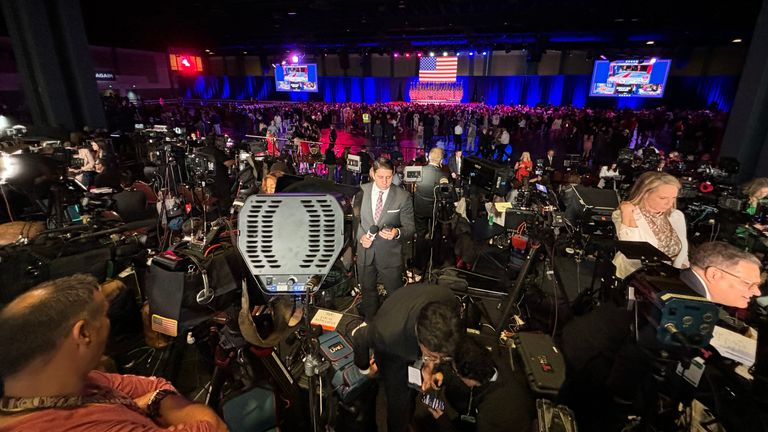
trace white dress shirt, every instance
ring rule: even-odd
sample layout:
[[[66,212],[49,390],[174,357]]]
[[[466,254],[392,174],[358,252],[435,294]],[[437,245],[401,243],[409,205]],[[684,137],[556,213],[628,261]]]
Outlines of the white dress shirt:
[[[375,218],[376,212],[376,204],[378,200],[379,192],[383,192],[382,199],[382,210],[387,198],[389,189],[385,190],[381,190],[377,187],[375,183],[372,183],[371,194],[371,204],[372,214]],[[374,220],[374,223],[378,224],[378,221]],[[383,209],[382,213],[379,217],[383,216]]]

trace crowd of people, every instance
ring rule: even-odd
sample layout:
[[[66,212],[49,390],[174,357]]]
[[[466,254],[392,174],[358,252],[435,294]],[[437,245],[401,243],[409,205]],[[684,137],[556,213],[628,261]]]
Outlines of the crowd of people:
[[[428,278],[431,265],[461,268],[477,259],[477,251],[489,238],[476,242],[472,231],[494,225],[493,207],[477,203],[505,202],[514,209],[539,183],[556,192],[567,223],[578,227],[585,206],[574,197],[576,185],[616,190],[622,200],[611,216],[616,240],[648,242],[667,257],[666,263],[680,271],[679,280],[704,299],[725,307],[744,309],[761,291],[761,259],[725,242],[691,241],[685,214],[677,208],[683,172],[711,169],[722,135],[727,114],[713,111],[623,110],[564,107],[394,104],[253,103],[188,105],[171,102],[136,106],[114,97],[105,101],[112,128],[129,131],[137,124],[184,128],[186,137],[207,138],[197,153],[210,155],[217,168],[213,186],[223,214],[230,214],[234,179],[226,175],[236,163],[232,148],[217,148],[217,137],[226,134],[239,144],[263,136],[266,146],[263,176],[251,170],[259,184],[254,193],[277,193],[281,177],[305,173],[323,176],[331,182],[359,186],[350,202],[359,302],[354,304],[361,323],[349,334],[360,373],[379,379],[385,398],[389,431],[426,430],[528,431],[537,417],[534,399],[520,371],[512,369],[504,350],[491,350],[465,334],[462,307],[450,287],[428,283],[412,284],[418,277]],[[38,430],[52,420],[77,430],[103,430],[115,425],[144,430],[228,430],[221,419],[211,408],[189,402],[168,382],[92,371],[103,352],[109,330],[107,301],[91,277],[77,276],[48,282],[25,293],[0,311],[0,374],[6,387],[0,402],[0,430]],[[647,364],[629,361],[636,349],[629,334],[633,318],[624,304],[620,311],[598,308],[566,323],[558,335],[569,373],[561,397],[592,430],[600,430],[600,413],[640,391],[651,371]],[[738,228],[765,230],[767,179],[755,179],[741,188]],[[473,161],[468,156],[494,162],[508,173],[509,190],[484,190],[468,184],[464,167]],[[105,141],[90,141],[77,151],[86,162],[76,173],[85,186],[96,183],[105,161],[117,157]],[[619,284],[643,266],[619,252],[614,256],[611,283]],[[417,184],[408,182],[402,170],[408,165],[421,167]],[[445,405],[427,403],[427,395],[444,399]],[[353,153],[360,157],[355,171],[349,169]],[[602,327],[617,331],[591,338]],[[297,158],[305,152],[318,156],[312,160]],[[237,151],[250,150],[236,143]]]

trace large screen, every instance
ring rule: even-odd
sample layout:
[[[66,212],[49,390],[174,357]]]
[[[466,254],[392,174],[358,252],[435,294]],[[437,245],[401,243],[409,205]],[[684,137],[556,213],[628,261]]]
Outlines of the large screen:
[[[655,58],[645,60],[618,60],[614,61],[602,60],[595,61],[589,96],[614,97],[662,97],[665,91],[667,78],[671,64],[671,60],[659,60]]]
[[[277,91],[290,92],[318,92],[317,79],[317,64],[286,64],[284,65],[277,65],[275,72],[276,87]]]

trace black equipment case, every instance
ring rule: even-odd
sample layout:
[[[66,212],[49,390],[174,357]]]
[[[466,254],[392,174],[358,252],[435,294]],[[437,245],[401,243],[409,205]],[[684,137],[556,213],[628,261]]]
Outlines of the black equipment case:
[[[560,351],[555,345],[551,337],[547,334],[533,333],[518,333],[515,338],[515,346],[529,383],[530,388],[537,396],[551,398],[556,397],[565,379],[565,361]]]

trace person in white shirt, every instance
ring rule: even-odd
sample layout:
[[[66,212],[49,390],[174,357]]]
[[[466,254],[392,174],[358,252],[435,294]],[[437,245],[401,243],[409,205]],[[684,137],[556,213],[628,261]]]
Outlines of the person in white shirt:
[[[605,188],[607,184],[613,184],[612,189],[616,189],[615,184],[615,179],[619,176],[619,172],[617,164],[613,163],[610,167],[606,166],[602,166],[600,170],[599,177],[600,179],[597,187],[601,189]]]
[[[453,135],[454,133],[454,149],[462,149],[462,143],[463,129],[461,125],[461,122],[459,121],[454,128]]]
[[[612,218],[615,225],[618,239],[624,241],[633,241],[648,242],[670,258],[674,267],[682,269],[689,267],[685,217],[683,213],[675,208],[677,196],[682,184],[673,176],[663,172],[649,171],[640,175],[631,190],[628,201],[622,202],[617,210],[613,212]],[[616,276],[622,279],[641,267],[639,260],[629,260],[619,251],[615,256],[613,262],[616,267]]]

